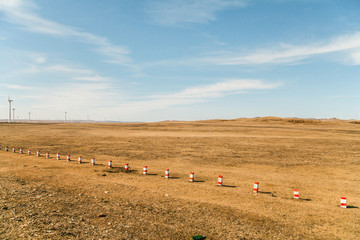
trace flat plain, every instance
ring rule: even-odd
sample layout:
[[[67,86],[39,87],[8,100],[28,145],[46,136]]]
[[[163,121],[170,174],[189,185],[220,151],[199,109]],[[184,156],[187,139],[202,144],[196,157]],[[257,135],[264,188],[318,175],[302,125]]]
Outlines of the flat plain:
[[[183,122],[173,121],[149,123],[34,123],[0,124],[0,212],[0,239],[191,239],[195,235],[206,235],[208,239],[360,239],[360,121],[294,119],[264,118]],[[340,208],[340,197],[347,197],[348,209]],[[254,194],[252,188],[255,181],[259,181],[259,194]],[[223,187],[216,186],[219,174],[223,175]],[[300,199],[293,199],[293,189],[299,189]],[[195,172],[195,182],[189,182],[189,172]],[[164,171],[168,167],[171,177],[165,180]],[[143,165],[148,166],[148,175],[142,175]],[[129,163],[130,171],[124,172],[124,163]],[[94,156],[97,165],[91,167],[90,160]],[[109,160],[114,164],[112,169],[106,168]],[[83,160],[82,165],[76,162],[80,154]],[[62,155],[60,161],[55,158],[58,152]],[[32,156],[27,155],[27,149],[32,149]],[[50,152],[50,159],[45,158],[45,152]],[[66,161],[66,155],[71,155],[71,162]],[[19,154],[19,148],[24,148],[24,154]],[[5,146],[9,146],[9,152],[4,151]],[[36,158],[37,149],[42,154]],[[12,153],[12,148],[16,148],[16,153]]]

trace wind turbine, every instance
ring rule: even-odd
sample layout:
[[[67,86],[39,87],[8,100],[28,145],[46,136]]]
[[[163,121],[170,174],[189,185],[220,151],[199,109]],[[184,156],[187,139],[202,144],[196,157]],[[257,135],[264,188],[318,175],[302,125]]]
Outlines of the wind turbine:
[[[13,112],[13,123],[15,123],[15,108],[12,108]]]
[[[8,98],[9,106],[9,123],[11,123],[11,102],[14,101],[10,99],[10,95]]]

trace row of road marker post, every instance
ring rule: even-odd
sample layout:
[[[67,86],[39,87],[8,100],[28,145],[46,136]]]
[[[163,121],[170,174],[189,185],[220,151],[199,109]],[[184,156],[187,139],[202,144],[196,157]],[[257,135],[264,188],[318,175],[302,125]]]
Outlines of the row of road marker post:
[[[343,208],[347,208],[347,201],[346,197],[340,197],[340,207]],[[259,182],[255,181],[257,182],[254,182],[253,191],[256,195],[259,191]],[[297,189],[293,189],[294,199],[300,199],[299,194],[299,190]],[[218,186],[223,186],[223,176],[219,174],[218,179]],[[194,182],[194,172],[190,172],[189,178],[189,182]],[[165,169],[165,179],[169,179],[170,175],[169,173],[169,169]],[[143,175],[147,175],[148,166],[143,166]],[[125,171],[129,171],[129,165],[127,162],[124,167]],[[112,168],[112,160],[108,160],[108,168]],[[56,159],[60,161],[60,153],[56,153]],[[91,158],[91,165],[95,165],[95,158]],[[82,162],[82,156],[79,156],[78,161],[79,164],[83,163]],[[46,158],[48,159],[50,158],[50,154],[48,151],[46,154]],[[7,152],[10,150],[7,146],[3,149]],[[19,151],[20,154],[23,154],[23,148],[20,148]],[[37,157],[40,157],[40,151],[37,151],[36,154]],[[13,153],[16,153],[16,149],[15,146],[12,150]],[[70,155],[67,155],[67,161],[70,161]],[[28,153],[29,157],[31,155],[31,151],[29,148]],[[0,147],[0,151],[2,149],[1,145]]]

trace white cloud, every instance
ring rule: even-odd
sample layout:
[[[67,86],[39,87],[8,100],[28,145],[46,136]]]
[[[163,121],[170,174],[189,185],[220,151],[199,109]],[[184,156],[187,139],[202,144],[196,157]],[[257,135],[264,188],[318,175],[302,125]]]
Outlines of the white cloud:
[[[32,87],[20,85],[14,84],[0,84],[0,86],[2,86],[9,89],[22,90],[28,90],[33,89]]]
[[[277,84],[268,84],[263,82],[259,80],[247,79],[231,79],[233,80],[228,80],[209,85],[205,85],[201,86],[188,88],[178,93],[167,95],[152,96],[153,98],[164,99],[188,99],[196,101],[200,100],[201,101],[211,98],[215,98],[230,94],[233,94],[248,90],[256,90],[273,88],[279,85]]]
[[[81,81],[96,82],[101,82],[109,80],[110,79],[99,75],[96,75],[92,76],[87,76],[75,77],[72,79]]]
[[[93,74],[93,71],[88,69],[82,68],[73,67],[69,66],[61,65],[52,65],[44,68],[43,71],[58,72],[66,73],[81,74],[85,74],[90,75],[88,74]]]
[[[348,54],[352,57],[353,61],[351,64],[359,64],[360,40],[360,32],[358,32],[353,34],[340,36],[333,38],[326,42],[301,46],[297,46],[282,44],[282,46],[277,48],[256,50],[253,54],[245,54],[233,52],[229,53],[222,53],[200,59],[200,62],[216,65],[250,65],[257,64],[280,63],[290,63],[297,62],[304,59],[329,53],[334,53],[338,52],[346,55]]]
[[[0,9],[14,8],[18,7],[23,4],[23,1],[21,0],[1,0],[0,3]]]
[[[36,14],[34,9],[38,8],[30,1],[14,0],[0,0],[0,11],[4,11],[7,21],[24,27],[25,30],[58,37],[71,37],[79,41],[94,45],[97,47],[96,51],[107,57],[108,62],[125,66],[131,63],[132,59],[128,56],[130,51],[125,47],[112,44],[106,37],[99,36],[91,33],[79,30],[69,26],[63,25],[41,17]]]
[[[47,61],[46,57],[38,57],[34,59],[35,62],[39,64],[42,64],[46,62]]]
[[[357,50],[359,51],[355,51],[350,54],[351,61],[350,59],[350,61],[355,65],[360,65],[360,49]]]
[[[231,7],[241,7],[245,6],[246,1],[242,0],[169,0],[165,1],[158,1],[152,2],[148,4],[148,12],[154,22],[158,24],[167,26],[176,25],[180,23],[206,23],[210,21],[216,20],[216,12],[224,10]]]
[[[240,94],[249,91],[271,89],[279,87],[282,84],[276,83],[266,83],[260,80],[252,79],[232,79],[213,84],[194,87],[188,88],[180,92],[162,95],[155,95],[147,97],[146,96],[147,100],[132,102],[120,105],[119,107],[122,111],[130,114],[157,109],[163,109],[171,106],[180,105],[184,105],[202,102],[206,102],[211,99],[225,97],[223,96],[234,94]]]

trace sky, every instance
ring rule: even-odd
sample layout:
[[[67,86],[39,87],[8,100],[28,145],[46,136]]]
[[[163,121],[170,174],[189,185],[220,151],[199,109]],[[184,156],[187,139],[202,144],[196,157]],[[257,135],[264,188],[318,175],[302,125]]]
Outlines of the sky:
[[[15,119],[27,119],[31,112],[31,119],[52,120],[65,120],[65,111],[68,120],[144,121],[226,119],[272,116],[286,117],[360,119],[360,1],[352,0],[136,0],[75,1],[71,0],[0,0],[0,119],[8,119],[8,97],[14,100],[11,105],[15,110]]]

